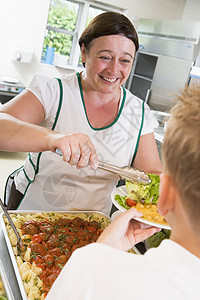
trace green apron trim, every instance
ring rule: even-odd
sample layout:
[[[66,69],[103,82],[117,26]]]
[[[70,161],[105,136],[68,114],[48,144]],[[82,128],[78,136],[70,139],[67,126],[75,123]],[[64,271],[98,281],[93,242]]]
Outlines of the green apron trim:
[[[132,160],[131,165],[131,167],[133,163],[136,156],[139,144],[140,136],[141,136],[141,132],[143,127],[144,119],[144,102],[143,100],[142,107],[142,118],[140,128],[138,135],[137,141],[134,154]]]
[[[80,73],[78,72],[75,74],[77,75],[79,87],[82,101],[84,108],[85,114],[89,125],[93,130],[97,131],[106,129],[112,126],[116,123],[120,116],[125,103],[126,95],[126,91],[124,87],[122,87],[123,91],[123,97],[121,105],[118,113],[117,116],[113,122],[107,126],[100,128],[95,128],[90,124],[87,114],[84,100],[82,87],[81,82]]]
[[[29,183],[31,183],[34,179],[32,180],[31,181],[27,174],[25,170],[23,169],[24,174]],[[35,174],[34,177],[35,178]]]
[[[60,114],[62,104],[63,98],[63,88],[62,83],[60,78],[56,78],[58,81],[60,89],[60,97],[59,104],[55,120],[53,125],[51,129],[52,130],[54,130],[56,126],[58,119],[58,118]]]
[[[60,91],[60,96],[58,108],[57,110],[55,119],[52,127],[51,130],[54,130],[56,126],[60,113],[63,100],[63,88],[62,83],[60,78],[55,78],[58,80]],[[35,168],[35,172],[34,177],[31,181],[30,179],[26,173],[24,169],[23,170],[26,177],[29,183],[28,184],[26,188],[22,199],[17,208],[18,208],[21,203],[23,200],[31,183],[34,181],[36,176],[39,171],[39,164],[42,153],[43,152],[39,152],[38,154],[36,167]],[[30,152],[29,154],[29,162],[30,160]]]
[[[36,171],[36,167],[31,158],[31,154],[29,153],[28,155],[30,164],[31,164],[34,170],[35,171]],[[23,167],[22,171],[23,171],[25,176],[30,184],[32,181],[28,176]],[[34,177],[35,179],[35,176]]]
[[[12,172],[8,177],[6,181],[4,192],[4,203],[6,206],[6,192],[9,179],[13,176],[13,180],[14,178],[14,174],[18,171],[24,167],[22,166]]]
[[[29,160],[35,171],[36,167],[31,158],[30,152],[28,155],[29,156]]]

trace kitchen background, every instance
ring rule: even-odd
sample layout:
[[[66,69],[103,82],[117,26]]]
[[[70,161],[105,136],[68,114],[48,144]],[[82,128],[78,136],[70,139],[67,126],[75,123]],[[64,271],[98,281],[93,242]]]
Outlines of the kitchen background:
[[[64,69],[53,67],[55,66],[40,63],[43,45],[50,2],[50,0],[6,0],[2,0],[0,3],[0,35],[1,39],[0,56],[0,76],[10,76],[18,78],[25,86],[29,83],[33,75],[37,73],[46,74],[53,76],[58,76],[63,73],[70,72],[71,70]],[[127,10],[127,15],[133,22],[137,28],[140,18],[163,19],[182,21],[200,21],[200,0],[105,0],[101,0],[101,3],[109,4]],[[33,50],[33,57],[30,63],[22,63],[12,60],[18,47]],[[90,1],[97,4],[100,1]]]
[[[89,3],[100,5],[106,4],[110,8],[122,9],[125,14],[132,20],[137,30],[140,30],[140,51],[137,55],[130,78],[127,82],[126,87],[147,102],[153,110],[167,111],[169,107],[167,100],[168,95],[174,92],[185,83],[188,84],[197,76],[190,77],[191,73],[192,67],[196,68],[200,67],[199,41],[200,27],[200,0],[102,0],[100,1],[89,1]],[[39,73],[55,77],[65,73],[69,73],[77,69],[75,65],[62,67],[53,64],[41,63],[41,59],[49,9],[50,4],[50,0],[2,0],[0,3],[0,35],[1,39],[0,48],[0,78],[17,78],[23,86],[27,86],[33,75]],[[3,197],[3,188],[8,174],[22,164],[25,154],[23,153],[12,153],[14,154],[0,152],[0,196]],[[161,42],[163,47],[158,46],[159,52],[151,47]],[[22,58],[21,62],[18,56],[19,49],[23,49]],[[161,82],[166,82],[166,87],[162,86]],[[186,51],[182,51],[180,47],[185,47]],[[184,57],[180,57],[182,53],[186,53]],[[158,134],[157,139],[163,141]],[[165,52],[169,50],[169,54]]]

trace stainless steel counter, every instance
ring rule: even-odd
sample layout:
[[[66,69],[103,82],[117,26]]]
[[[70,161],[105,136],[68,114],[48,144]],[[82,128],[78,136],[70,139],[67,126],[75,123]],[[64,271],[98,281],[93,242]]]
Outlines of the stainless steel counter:
[[[159,126],[159,127],[154,129],[154,131],[155,139],[161,143],[163,143],[164,136],[165,134],[164,127]]]
[[[6,280],[8,284],[12,294],[13,294],[13,299],[16,300],[23,300],[18,285],[15,274],[10,257],[7,247],[3,232],[2,228],[0,228],[0,260],[5,274]],[[11,298],[9,299],[12,299],[12,295]]]

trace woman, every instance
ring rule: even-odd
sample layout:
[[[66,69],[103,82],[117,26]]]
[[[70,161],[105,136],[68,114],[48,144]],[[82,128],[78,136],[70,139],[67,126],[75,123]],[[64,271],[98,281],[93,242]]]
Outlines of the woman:
[[[161,172],[161,166],[152,128],[157,127],[157,122],[152,115],[147,105],[122,87],[129,75],[133,64],[135,54],[138,49],[138,37],[133,25],[125,16],[114,12],[106,12],[96,17],[83,32],[79,40],[82,62],[85,67],[84,72],[62,76],[60,80],[50,78],[46,76],[35,76],[29,86],[25,91],[3,106],[1,117],[3,131],[0,134],[0,146],[3,151],[33,151],[27,158],[23,167],[15,173],[12,189],[16,193],[10,192],[11,198],[6,200],[9,209],[17,209],[61,210],[78,209],[84,210],[93,209],[109,214],[111,206],[110,194],[119,179],[116,175],[97,169],[98,159],[119,166],[131,166],[153,173]],[[63,152],[63,159],[54,153],[57,147]],[[6,141],[2,140],[4,136],[8,137]],[[12,195],[16,195],[13,201]]]

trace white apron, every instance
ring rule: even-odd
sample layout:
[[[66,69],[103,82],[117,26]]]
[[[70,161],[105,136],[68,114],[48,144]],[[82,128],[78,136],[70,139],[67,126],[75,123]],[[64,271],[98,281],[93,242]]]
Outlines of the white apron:
[[[80,170],[63,161],[61,157],[54,153],[47,151],[42,153],[29,153],[23,168],[15,177],[15,183],[17,188],[24,196],[18,208],[20,210],[26,210],[57,211],[78,209],[79,210],[96,210],[101,211],[108,215],[111,208],[111,192],[115,187],[119,179],[117,175],[98,169],[94,171],[89,166]],[[107,127],[96,129],[91,126],[88,120],[85,108],[80,78],[79,74],[75,75],[65,75],[62,79],[58,79],[59,89],[57,84],[56,96],[53,107],[57,104],[57,110],[55,115],[51,112],[45,122],[55,131],[65,133],[83,133],[89,136],[97,151],[99,160],[119,166],[130,166],[136,154],[139,141],[145,117],[144,110],[145,103],[121,87],[121,102],[118,114],[115,121]],[[151,125],[157,126],[156,121],[151,118]],[[42,101],[39,94],[30,88],[38,97]],[[46,105],[45,110],[46,112],[50,105]],[[54,78],[54,90],[56,84]]]

